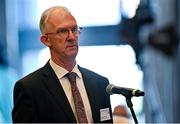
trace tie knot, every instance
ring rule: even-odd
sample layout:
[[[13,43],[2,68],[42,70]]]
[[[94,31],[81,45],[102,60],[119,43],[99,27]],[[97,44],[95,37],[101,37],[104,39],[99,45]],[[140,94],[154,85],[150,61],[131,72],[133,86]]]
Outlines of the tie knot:
[[[71,83],[75,83],[76,81],[76,73],[74,72],[70,72],[66,74],[68,75],[67,76],[69,80]]]

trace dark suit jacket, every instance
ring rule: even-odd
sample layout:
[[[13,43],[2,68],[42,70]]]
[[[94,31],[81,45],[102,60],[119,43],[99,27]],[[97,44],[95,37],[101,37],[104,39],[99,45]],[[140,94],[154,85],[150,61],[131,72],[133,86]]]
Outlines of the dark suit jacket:
[[[55,73],[48,62],[45,66],[32,73],[20,80],[15,84],[14,91],[14,107],[12,112],[12,116],[13,122],[45,122],[49,122],[76,123],[76,120],[72,110],[61,85]],[[93,119],[95,123],[112,123],[112,118],[110,102],[110,96],[106,92],[106,87],[109,83],[107,78],[101,76],[93,72],[81,67],[79,67],[82,74],[83,79],[90,103]],[[105,108],[109,108],[110,114],[111,119],[106,120],[101,122],[101,115],[100,110]]]

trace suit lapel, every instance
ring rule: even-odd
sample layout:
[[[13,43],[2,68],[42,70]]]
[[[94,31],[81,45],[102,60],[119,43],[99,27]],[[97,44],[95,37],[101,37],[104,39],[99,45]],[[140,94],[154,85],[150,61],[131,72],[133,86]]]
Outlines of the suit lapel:
[[[97,82],[91,78],[93,76],[88,75],[89,73],[84,69],[80,67],[79,68],[80,70],[82,75],[86,90],[89,100],[91,107],[93,119],[95,123],[100,121],[100,114],[99,105],[99,101],[98,97],[95,96],[95,93],[96,95],[98,90],[96,84],[97,86]]]
[[[59,104],[61,108],[67,116],[69,118],[69,122],[76,122],[76,120],[70,105],[63,89],[55,73],[48,62],[44,67],[44,83],[49,91],[52,95],[53,96],[55,101]]]

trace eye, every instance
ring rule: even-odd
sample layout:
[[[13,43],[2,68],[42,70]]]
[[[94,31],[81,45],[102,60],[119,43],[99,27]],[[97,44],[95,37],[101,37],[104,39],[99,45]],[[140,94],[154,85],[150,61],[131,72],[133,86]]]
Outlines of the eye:
[[[76,33],[78,29],[78,28],[79,27],[75,27],[70,30],[74,33]]]
[[[60,29],[56,32],[58,33],[62,33],[61,34],[69,32],[68,31],[68,30],[64,28]]]

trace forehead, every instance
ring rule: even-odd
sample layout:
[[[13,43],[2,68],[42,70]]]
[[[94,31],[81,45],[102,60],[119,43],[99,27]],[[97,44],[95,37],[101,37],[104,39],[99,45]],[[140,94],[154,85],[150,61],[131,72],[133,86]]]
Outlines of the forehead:
[[[57,10],[53,11],[50,15],[48,19],[48,23],[53,26],[57,27],[58,26],[70,26],[77,25],[76,21],[74,17],[71,13],[61,10]]]

